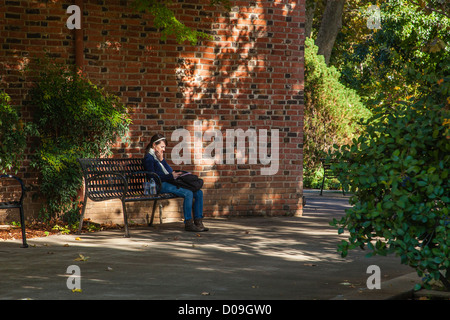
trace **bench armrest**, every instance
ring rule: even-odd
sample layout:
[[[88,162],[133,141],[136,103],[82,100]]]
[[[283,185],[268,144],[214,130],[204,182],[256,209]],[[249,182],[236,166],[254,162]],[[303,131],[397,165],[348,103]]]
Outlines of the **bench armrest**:
[[[4,175],[0,175],[0,179],[3,178],[15,179],[16,180],[20,183],[21,189],[21,194],[19,202],[22,203],[26,190],[25,186],[22,180],[18,177],[13,175],[6,174]]]

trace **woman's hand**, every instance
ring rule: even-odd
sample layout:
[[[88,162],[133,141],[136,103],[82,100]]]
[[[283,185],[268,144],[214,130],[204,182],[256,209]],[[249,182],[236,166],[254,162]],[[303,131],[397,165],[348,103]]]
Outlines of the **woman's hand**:
[[[173,171],[172,174],[174,179],[177,179],[183,172],[180,171],[178,172]]]
[[[164,154],[160,152],[155,150],[155,154],[159,161],[162,161],[164,159],[163,155]]]

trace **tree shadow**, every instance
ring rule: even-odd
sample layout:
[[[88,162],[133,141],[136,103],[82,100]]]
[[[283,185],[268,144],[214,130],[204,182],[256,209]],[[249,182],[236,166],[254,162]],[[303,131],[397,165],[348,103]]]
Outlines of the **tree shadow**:
[[[73,235],[49,237],[29,240],[30,249],[19,249],[17,243],[9,240],[0,246],[0,262],[4,279],[0,293],[0,298],[65,299],[281,299],[328,299],[344,293],[355,292],[365,285],[367,265],[378,264],[386,278],[410,272],[407,267],[398,265],[399,261],[393,257],[373,257],[365,260],[363,252],[356,252],[343,259],[336,253],[336,245],[342,237],[328,223],[329,219],[342,217],[345,203],[335,203],[336,210],[328,210],[328,205],[322,206],[320,212],[306,213],[304,217],[242,217],[205,219],[211,231],[200,233],[183,232],[181,223],[170,223],[147,228],[132,228],[131,233],[132,237],[124,239],[120,230],[81,234],[79,241]],[[82,294],[77,295],[66,288],[66,280],[71,275],[65,272],[69,265],[78,265],[81,270],[81,280]],[[342,285],[343,282],[352,283],[351,287]],[[86,261],[76,260],[82,255]],[[31,259],[33,264],[25,263]]]

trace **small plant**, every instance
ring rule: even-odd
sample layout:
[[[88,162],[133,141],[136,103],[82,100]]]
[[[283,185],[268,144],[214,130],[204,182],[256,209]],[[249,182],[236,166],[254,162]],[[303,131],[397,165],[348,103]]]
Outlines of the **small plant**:
[[[71,232],[71,230],[68,225],[66,226],[61,226],[57,224],[55,224],[52,229],[53,230],[59,231],[62,234],[70,234]]]

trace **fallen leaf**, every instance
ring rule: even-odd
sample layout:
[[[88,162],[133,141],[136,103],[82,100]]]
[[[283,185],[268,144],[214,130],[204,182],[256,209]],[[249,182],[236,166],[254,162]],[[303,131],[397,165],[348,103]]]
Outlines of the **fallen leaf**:
[[[72,289],[72,292],[76,293],[74,292],[81,293],[82,291],[82,289]]]
[[[202,292],[201,295],[204,296],[210,295],[210,293],[208,292]]]
[[[75,240],[77,241],[81,241],[81,238],[80,237],[76,237]]]
[[[74,259],[74,261],[86,261],[90,258],[86,256],[87,257],[83,256],[85,255],[79,254],[79,257]]]
[[[64,244],[63,247],[69,247],[69,244]]]
[[[107,266],[106,271],[113,271],[113,268],[109,267],[108,268]]]

